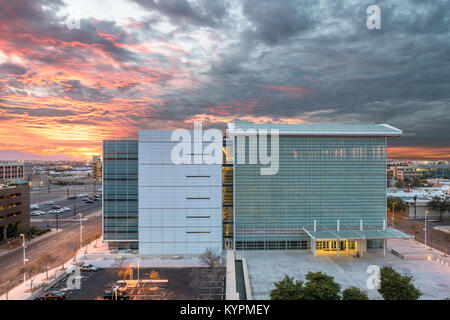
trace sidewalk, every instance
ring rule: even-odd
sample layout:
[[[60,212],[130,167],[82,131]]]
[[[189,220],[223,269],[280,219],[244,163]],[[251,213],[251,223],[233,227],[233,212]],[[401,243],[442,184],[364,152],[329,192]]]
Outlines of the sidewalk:
[[[65,270],[62,270],[60,265],[48,271],[49,279],[46,279],[46,273],[44,272],[36,276],[33,282],[33,289],[44,283],[49,283],[63,273],[64,273],[73,266],[75,262],[80,260],[85,254],[86,247],[82,247],[84,248],[78,250],[76,256],[72,258],[64,263]],[[31,280],[27,279],[26,284],[23,283],[16,287],[10,290],[8,296],[8,300],[26,300],[30,298],[33,293],[29,292],[30,281]],[[98,239],[97,242],[98,247],[95,249],[95,240],[90,243],[87,247],[87,252],[89,253],[92,251],[97,253],[103,252],[104,246],[102,242],[102,239]],[[0,295],[0,300],[6,300],[6,294]]]

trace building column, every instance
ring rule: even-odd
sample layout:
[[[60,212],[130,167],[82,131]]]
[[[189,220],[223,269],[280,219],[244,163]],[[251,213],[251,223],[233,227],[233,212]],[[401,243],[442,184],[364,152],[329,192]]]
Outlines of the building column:
[[[359,240],[360,246],[359,245],[360,249],[360,257],[364,256],[363,255],[362,244],[363,240],[361,240],[363,239]]]
[[[383,256],[386,257],[386,248],[387,242],[385,238],[384,240],[383,249],[384,253],[383,251]]]
[[[316,240],[314,240],[316,239],[312,240],[312,245],[313,247],[312,248],[314,256],[315,258],[316,256]]]
[[[340,249],[340,241],[341,240],[337,239],[337,256],[339,259]]]

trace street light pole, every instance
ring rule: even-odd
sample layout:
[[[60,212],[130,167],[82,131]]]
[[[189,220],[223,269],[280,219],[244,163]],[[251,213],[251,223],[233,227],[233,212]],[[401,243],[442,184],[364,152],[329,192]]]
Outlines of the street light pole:
[[[424,243],[426,247],[427,245],[427,217],[428,211],[425,211],[425,234]]]
[[[138,258],[137,262],[138,272],[137,271],[138,285],[140,281],[139,273],[140,269],[140,261]]]
[[[24,234],[20,234],[21,238],[22,236],[23,242],[22,244],[23,248],[23,264],[24,272],[23,276],[24,286],[26,282],[26,272],[25,268],[27,259],[26,260],[25,245],[25,236]]]
[[[82,222],[82,213],[79,213],[80,219],[80,251],[82,248],[82,227],[83,229]]]
[[[75,194],[74,199],[74,220],[76,217],[76,203],[77,197]]]
[[[394,201],[393,204],[392,212],[393,222],[393,228],[395,228],[395,212],[394,208],[396,203]]]

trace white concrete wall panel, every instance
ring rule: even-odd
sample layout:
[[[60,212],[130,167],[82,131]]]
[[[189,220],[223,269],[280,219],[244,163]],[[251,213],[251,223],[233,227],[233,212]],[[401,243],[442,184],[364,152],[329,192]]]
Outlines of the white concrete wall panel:
[[[222,242],[222,166],[218,164],[209,165],[203,164],[194,164],[192,155],[192,164],[174,164],[171,159],[172,148],[178,143],[170,141],[172,131],[167,130],[145,130],[139,132],[139,250],[141,254],[199,254],[209,247],[221,252]],[[204,148],[210,142],[196,143]],[[190,148],[194,154],[194,142]]]

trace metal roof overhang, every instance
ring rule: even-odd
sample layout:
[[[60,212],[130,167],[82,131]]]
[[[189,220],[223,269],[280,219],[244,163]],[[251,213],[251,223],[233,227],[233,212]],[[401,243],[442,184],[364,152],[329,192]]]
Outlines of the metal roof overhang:
[[[327,229],[327,230],[314,231],[307,228],[303,228],[303,232],[304,230],[312,240],[330,240],[349,239],[353,240],[368,239],[409,239],[413,237],[400,231],[392,228],[381,229],[359,230],[354,229],[336,230]]]

